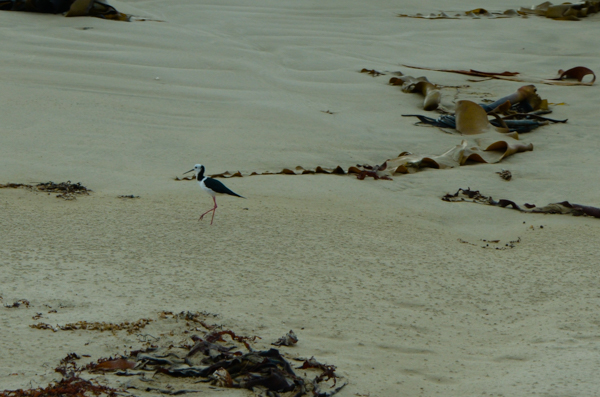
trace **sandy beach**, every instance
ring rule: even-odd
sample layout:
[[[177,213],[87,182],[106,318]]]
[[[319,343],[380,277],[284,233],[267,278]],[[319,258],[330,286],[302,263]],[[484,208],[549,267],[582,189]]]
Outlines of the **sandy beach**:
[[[557,21],[541,17],[432,20],[396,17],[400,13],[463,11],[482,6],[494,11],[532,5],[495,0],[484,3],[416,1],[270,1],[196,1],[110,0],[120,12],[156,20],[126,23],[96,18],[0,11],[0,93],[0,183],[79,182],[94,192],[71,201],[27,189],[0,188],[0,391],[44,387],[62,377],[53,370],[69,352],[87,356],[83,363],[141,348],[147,340],[141,334],[84,330],[54,332],[29,327],[40,322],[55,326],[81,321],[115,323],[153,318],[142,334],[176,344],[190,337],[176,320],[160,312],[203,312],[207,320],[243,335],[257,335],[256,349],[264,349],[291,329],[300,339],[295,346],[280,348],[288,357],[312,357],[335,366],[345,386],[338,396],[596,396],[600,387],[600,304],[598,262],[599,218],[534,214],[477,204],[444,202],[440,197],[468,187],[493,197],[540,205],[564,201],[599,207],[598,86],[536,85],[539,96],[549,101],[552,118],[569,121],[543,126],[519,138],[535,147],[494,164],[473,164],[442,170],[428,168],[389,180],[358,179],[353,175],[261,175],[219,180],[246,198],[218,197],[214,224],[197,218],[213,204],[195,181],[174,181],[199,162],[209,173],[277,171],[298,166],[306,168],[380,164],[404,151],[425,155],[440,154],[461,142],[461,135],[419,125],[402,114],[440,115],[422,110],[422,97],[388,85],[389,75],[375,77],[359,72],[363,68],[421,76],[445,87],[442,102],[494,100],[512,93],[527,83],[490,79],[407,68],[404,64],[441,69],[472,69],[553,78],[559,70],[582,65],[600,73],[600,13],[578,21]],[[162,394],[125,386],[132,378],[98,374],[94,377],[138,397]],[[188,395],[254,396],[250,390],[202,387],[202,393]],[[161,385],[177,389],[180,381],[163,379]],[[507,182],[497,175],[505,168],[514,176]],[[29,307],[6,307],[20,300],[29,301]]]

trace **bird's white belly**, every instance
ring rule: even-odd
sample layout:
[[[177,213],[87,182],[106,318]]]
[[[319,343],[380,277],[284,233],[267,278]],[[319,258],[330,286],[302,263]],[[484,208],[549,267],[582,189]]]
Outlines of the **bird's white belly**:
[[[205,185],[203,179],[199,184],[202,189],[203,190],[213,197],[217,197],[216,196],[217,193],[212,190]]]

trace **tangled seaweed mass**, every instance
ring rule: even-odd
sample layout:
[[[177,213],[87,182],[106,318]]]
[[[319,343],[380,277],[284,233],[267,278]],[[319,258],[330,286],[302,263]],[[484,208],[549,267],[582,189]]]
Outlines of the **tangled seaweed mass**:
[[[76,363],[82,357],[73,352],[63,359],[55,370],[62,375],[62,379],[44,388],[0,392],[0,397],[31,397],[54,396],[59,397],[100,395],[115,396],[123,393],[123,389],[109,387],[106,376],[110,374],[129,379],[124,389],[139,389],[173,395],[203,391],[199,384],[205,383],[217,387],[246,389],[271,395],[282,393],[296,397],[307,395],[318,397],[333,396],[345,386],[347,382],[340,382],[334,365],[320,363],[314,358],[292,358],[301,363],[295,367],[279,349],[255,350],[252,345],[261,337],[239,335],[218,325],[209,325],[202,319],[208,315],[204,313],[182,312],[176,315],[171,312],[161,312],[158,320],[145,319],[117,324],[109,323],[88,323],[83,321],[55,327],[41,323],[30,327],[37,329],[51,329],[57,331],[126,331],[131,335],[152,322],[171,320],[176,327],[167,334],[172,335],[174,331],[185,337],[178,347],[165,338],[153,337],[152,342],[145,342],[144,348],[113,357],[102,358],[79,367]],[[272,344],[276,346],[293,346],[299,341],[296,335],[291,329],[286,335]],[[188,388],[173,389],[163,382],[170,378],[179,378],[178,384]],[[167,377],[154,377],[151,383],[146,374],[161,374]],[[200,326],[207,330],[201,336],[191,333],[201,331]],[[101,378],[84,379],[101,373]],[[304,375],[299,375],[296,370],[302,370]]]

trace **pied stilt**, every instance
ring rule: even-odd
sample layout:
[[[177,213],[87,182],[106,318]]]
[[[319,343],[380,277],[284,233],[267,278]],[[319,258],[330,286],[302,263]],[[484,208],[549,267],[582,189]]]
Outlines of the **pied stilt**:
[[[204,176],[205,168],[202,164],[196,164],[193,169],[184,173],[195,172],[196,179],[201,188],[210,195],[213,197],[214,207],[204,213],[199,217],[199,221],[203,219],[206,214],[212,211],[213,213],[211,221],[211,226],[214,219],[215,212],[217,208],[216,197],[217,194],[225,194],[243,198],[246,198],[239,195],[227,188],[224,184],[217,180]]]

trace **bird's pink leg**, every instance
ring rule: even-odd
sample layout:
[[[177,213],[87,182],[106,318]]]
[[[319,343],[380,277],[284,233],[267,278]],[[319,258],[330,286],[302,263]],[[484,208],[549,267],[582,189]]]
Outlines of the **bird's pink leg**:
[[[213,211],[213,215],[211,221],[211,226],[214,219],[214,211],[216,210],[217,206],[215,197],[213,197],[214,207],[204,213],[200,216],[199,221],[202,220],[205,215],[210,212]]]
[[[214,204],[213,213],[211,221],[211,225],[213,224],[214,216],[217,208],[216,199],[217,198],[213,197]]]

